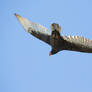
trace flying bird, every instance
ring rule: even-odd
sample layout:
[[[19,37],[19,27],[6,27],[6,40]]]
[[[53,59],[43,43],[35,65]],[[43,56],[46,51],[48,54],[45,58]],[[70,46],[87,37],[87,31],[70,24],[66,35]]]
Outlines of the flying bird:
[[[16,14],[15,15],[25,30],[27,32],[39,39],[43,41],[49,45],[50,45],[52,49],[49,54],[50,55],[48,56],[53,55],[60,51],[64,50],[75,51],[88,53],[92,53],[92,40],[87,39],[83,37],[77,36],[62,36],[60,35],[61,29],[60,25],[55,23],[52,23],[51,26],[51,32],[48,31],[48,29],[41,25],[33,22],[31,22],[25,18],[20,16],[21,15]]]

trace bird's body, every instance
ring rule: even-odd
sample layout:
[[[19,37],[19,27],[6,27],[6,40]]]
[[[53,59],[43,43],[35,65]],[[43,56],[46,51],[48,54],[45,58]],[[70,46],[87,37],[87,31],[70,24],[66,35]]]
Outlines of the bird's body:
[[[55,23],[51,24],[51,28],[52,32],[51,33],[48,31],[49,30],[39,24],[31,22],[30,22],[26,19],[16,14],[15,15],[18,19],[20,23],[21,23],[25,30],[34,36],[50,45],[52,48],[52,49],[49,55],[51,55],[55,54],[60,51],[63,50],[75,51],[88,53],[92,53],[92,40],[89,40],[83,37],[77,36],[67,36],[69,37],[65,36],[61,36],[60,33],[61,27],[57,24]]]
[[[61,38],[59,32],[58,33],[55,29],[55,31],[53,31],[52,30],[50,43],[52,47],[53,48],[57,50],[59,47],[60,49],[60,44],[59,43],[61,42]]]

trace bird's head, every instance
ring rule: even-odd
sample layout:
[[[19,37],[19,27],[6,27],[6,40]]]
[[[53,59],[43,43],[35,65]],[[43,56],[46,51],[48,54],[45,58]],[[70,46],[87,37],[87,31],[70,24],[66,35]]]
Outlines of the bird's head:
[[[53,31],[57,30],[56,31],[60,32],[61,30],[61,26],[60,28],[59,24],[53,23],[51,25],[51,30]]]

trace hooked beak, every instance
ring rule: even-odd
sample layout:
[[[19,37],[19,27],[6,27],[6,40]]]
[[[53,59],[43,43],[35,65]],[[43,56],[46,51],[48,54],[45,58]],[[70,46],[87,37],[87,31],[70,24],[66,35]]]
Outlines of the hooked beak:
[[[50,56],[53,54],[50,52],[49,55]]]

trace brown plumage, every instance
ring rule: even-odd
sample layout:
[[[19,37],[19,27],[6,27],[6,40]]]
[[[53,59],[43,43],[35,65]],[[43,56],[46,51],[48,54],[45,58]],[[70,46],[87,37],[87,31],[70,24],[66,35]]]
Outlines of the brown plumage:
[[[16,14],[15,15],[26,31],[28,32],[37,38],[45,42],[51,46],[52,48],[52,49],[49,55],[51,55],[55,54],[60,51],[63,50],[77,51],[82,52],[88,53],[92,53],[92,40],[89,40],[83,37],[77,36],[67,36],[69,37],[65,36],[60,36],[61,27],[57,24],[55,23],[51,24],[51,28],[52,32],[51,33],[47,30],[49,29],[47,29],[41,25],[33,22],[30,22],[26,19]]]

